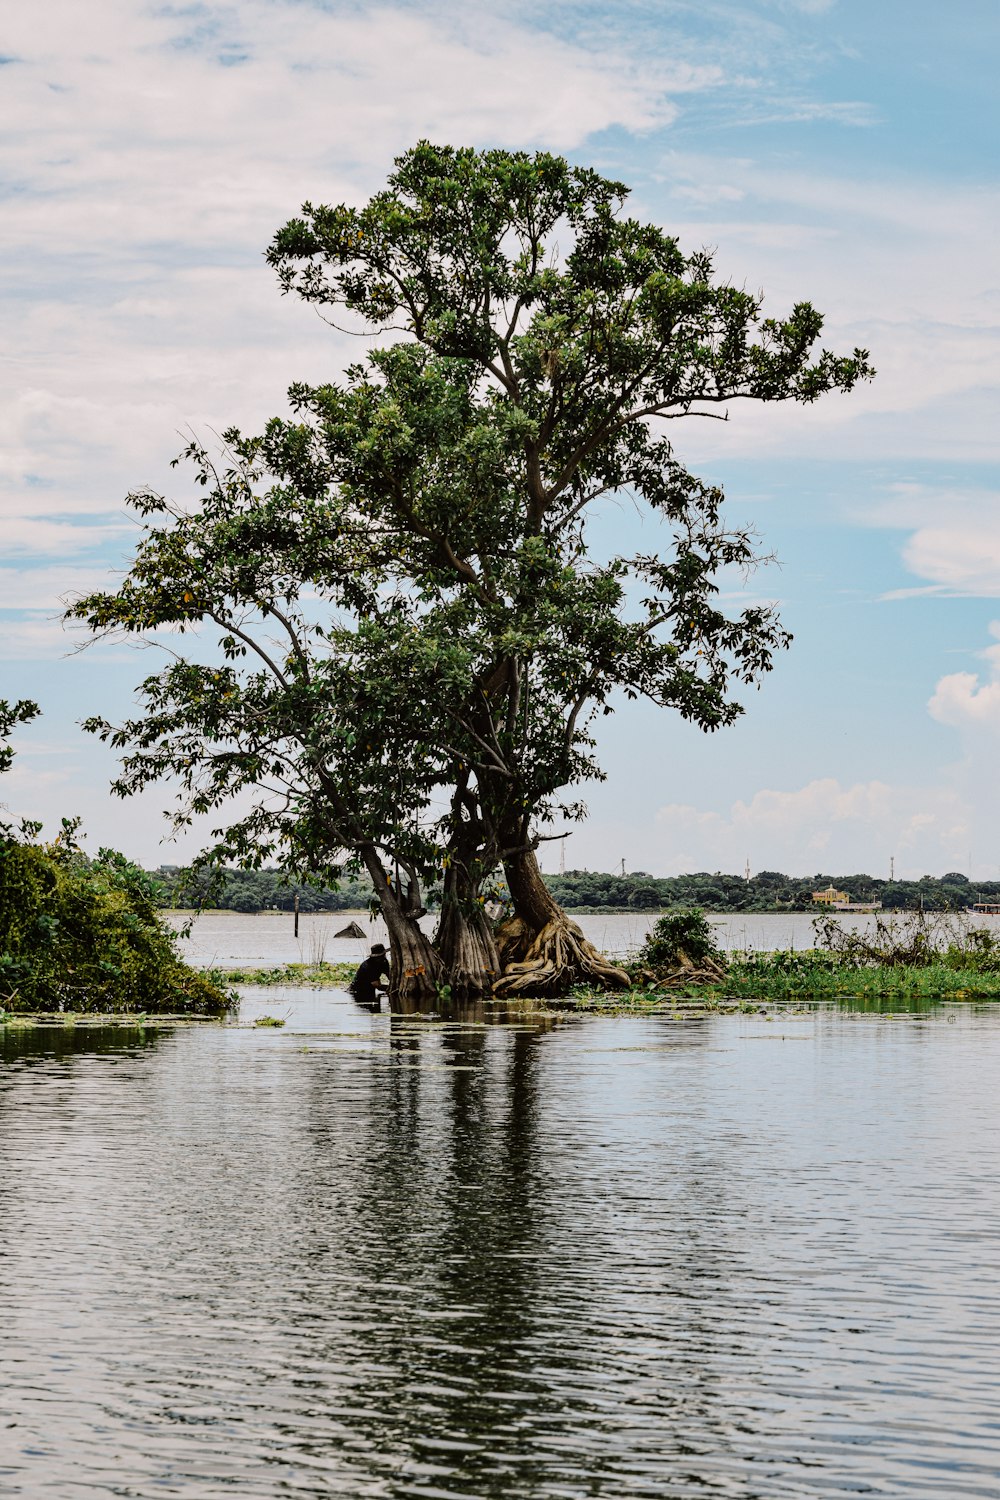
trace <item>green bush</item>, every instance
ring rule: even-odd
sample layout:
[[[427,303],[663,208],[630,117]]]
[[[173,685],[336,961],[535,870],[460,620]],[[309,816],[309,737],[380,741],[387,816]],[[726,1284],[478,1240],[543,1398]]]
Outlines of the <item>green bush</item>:
[[[128,1012],[218,1014],[230,1007],[230,998],[219,986],[186,965],[176,951],[174,936],[158,922],[151,879],[116,852],[102,849],[95,860],[87,860],[72,842],[72,825],[65,825],[64,838],[46,847],[8,836],[0,839],[0,1008],[9,1011]]]
[[[724,956],[716,944],[714,932],[703,911],[697,908],[691,910],[670,912],[659,918],[636,957],[637,964],[654,972],[676,967],[684,956],[697,967],[709,959],[719,962],[724,960]]]

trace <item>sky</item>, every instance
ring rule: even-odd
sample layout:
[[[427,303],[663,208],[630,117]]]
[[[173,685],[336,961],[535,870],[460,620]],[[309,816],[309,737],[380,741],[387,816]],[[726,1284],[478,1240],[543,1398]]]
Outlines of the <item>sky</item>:
[[[981,0],[631,0],[484,5],[293,0],[152,4],[131,0],[47,0],[7,10],[0,39],[2,318],[0,422],[0,697],[33,696],[44,716],[17,734],[18,756],[0,794],[14,816],[82,816],[89,847],[112,844],[149,866],[189,858],[205,835],[165,844],[168,791],[122,802],[109,796],[115,754],[78,728],[85,715],[126,716],[156,654],[110,644],[81,650],[60,623],[60,599],[119,577],[137,534],[123,497],[141,486],[177,493],[169,461],[189,439],[284,412],[290,382],[331,380],[355,354],[308,306],[279,295],[263,249],[302,202],[362,202],[382,185],[395,156],[423,136],[439,143],[554,150],[632,185],[631,212],[662,225],[688,250],[712,247],[720,277],[762,292],[775,314],[806,298],[824,312],[829,347],[868,347],[879,376],[869,387],[807,407],[739,408],[728,423],[672,424],[678,457],[726,491],[733,520],[752,523],[779,562],[752,581],[757,595],[777,599],[794,640],[734,727],[709,737],[650,705],[626,703],[598,729],[606,780],[585,790],[590,816],[566,842],[566,867],[651,871],[779,869],[795,873],[967,873],[975,880],[1000,879],[1000,494],[997,67],[1000,62],[1000,6]],[[595,519],[595,539],[648,545],[653,529],[629,508],[610,502]]]

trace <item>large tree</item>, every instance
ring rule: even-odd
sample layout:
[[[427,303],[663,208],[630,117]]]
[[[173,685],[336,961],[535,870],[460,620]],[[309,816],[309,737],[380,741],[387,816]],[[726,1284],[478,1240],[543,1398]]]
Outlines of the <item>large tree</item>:
[[[719,569],[755,560],[750,536],[720,523],[720,494],[685,472],[660,424],[682,418],[724,419],[739,402],[812,401],[831,390],[847,391],[872,372],[863,349],[844,357],[816,347],[823,318],[805,301],[783,319],[763,317],[760,297],[716,280],[706,251],[685,256],[672,236],[623,214],[627,188],[551,155],[457,150],[423,143],[399,159],[388,186],[365,206],[306,207],[276,235],[269,254],[284,290],[354,317],[359,331],[411,340],[438,358],[471,367],[478,402],[501,437],[515,508],[519,571],[507,599],[520,620],[539,591],[553,603],[552,590],[585,573],[587,511],[601,496],[623,491],[653,508],[672,528],[656,556],[615,560],[599,573],[607,586],[605,619],[624,624],[624,577],[646,584],[646,599],[631,627],[645,649],[616,655],[589,648],[577,654],[563,708],[566,750],[578,749],[585,714],[617,685],[671,705],[708,730],[730,722],[742,710],[729,691],[766,671],[783,636],[771,610],[751,608],[728,620],[715,601]],[[502,955],[534,985],[558,985],[601,966],[565,921],[540,878],[535,854],[538,826],[558,785],[535,782],[511,797],[511,776],[522,776],[539,728],[524,732],[541,643],[537,633],[514,631],[497,637],[496,659],[469,712],[471,733],[492,752],[478,767],[477,810],[493,823],[516,913]],[[472,588],[488,583],[488,569],[475,565],[446,507],[435,535]],[[323,423],[329,396],[300,388],[295,398]]]
[[[599,773],[590,726],[616,689],[653,698],[710,731],[742,712],[732,687],[755,681],[787,638],[771,609],[754,605],[728,618],[716,599],[721,570],[756,562],[752,536],[724,524],[721,493],[685,471],[658,421],[721,415],[729,401],[809,400],[870,374],[863,351],[845,359],[813,350],[822,320],[804,303],[784,321],[762,319],[759,299],[713,281],[707,256],[683,257],[673,239],[621,215],[625,189],[553,157],[419,147],[398,161],[389,189],[364,208],[309,209],[277,236],[271,253],[284,285],[321,304],[344,304],[370,334],[391,325],[393,341],[334,385],[292,388],[294,419],[273,422],[259,439],[228,433],[230,460],[221,473],[194,447],[203,499],[195,508],[137,494],[148,531],[122,588],[81,601],[74,611],[99,629],[215,631],[217,659],[179,658],[143,684],[144,713],[125,725],[91,724],[126,751],[122,793],[167,775],[182,783],[181,820],[250,796],[249,811],[220,828],[214,856],[252,863],[277,852],[294,868],[332,876],[345,861],[370,873],[390,927],[394,992],[419,998],[446,980],[459,990],[561,988],[576,978],[623,981],[562,914],[540,878],[535,851],[548,821],[580,813],[573,788]],[[588,511],[601,495],[626,492],[663,521],[655,554],[594,561],[588,548]],[[414,923],[421,878],[443,873],[446,900],[435,946]],[[514,914],[495,936],[483,910],[483,881],[502,863]]]

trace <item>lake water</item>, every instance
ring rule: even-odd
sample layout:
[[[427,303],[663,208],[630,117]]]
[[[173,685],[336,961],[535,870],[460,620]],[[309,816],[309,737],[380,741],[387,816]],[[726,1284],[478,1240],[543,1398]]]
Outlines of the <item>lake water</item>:
[[[365,1500],[594,1500],[816,1497],[998,1497],[1000,1453],[1000,1006],[946,1006],[899,1018],[834,1011],[674,1020],[569,1018],[540,1026],[410,1022],[358,1010],[342,991],[249,990],[238,1021],[131,1031],[0,1028],[0,1494],[30,1500],[92,1500],[101,1496],[231,1500],[342,1496]],[[261,1011],[287,1017],[283,1031],[250,1027]]]
[[[384,924],[361,913],[301,913],[298,940],[294,935],[293,915],[286,913],[243,914],[231,912],[208,912],[198,917],[182,949],[193,964],[229,966],[311,961],[322,957],[331,962],[357,961],[366,954],[371,942],[388,940]],[[806,948],[814,944],[811,913],[741,913],[710,918],[724,949]],[[604,952],[624,955],[639,948],[659,914],[589,915],[574,912],[570,914],[593,943]],[[365,939],[338,939],[333,935],[349,921],[357,921],[366,931]],[[846,928],[866,929],[874,919],[862,914],[844,914],[840,919]],[[1000,934],[1000,917],[980,917],[975,925],[989,927]],[[177,928],[185,922],[186,914],[168,913],[167,920]],[[432,915],[420,924],[428,931],[433,931],[435,919]]]

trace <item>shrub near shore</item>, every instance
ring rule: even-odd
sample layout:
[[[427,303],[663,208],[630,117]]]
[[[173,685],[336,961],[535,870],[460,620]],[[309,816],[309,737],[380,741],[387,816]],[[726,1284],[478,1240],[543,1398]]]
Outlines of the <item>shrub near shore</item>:
[[[176,953],[175,937],[160,924],[147,877],[121,855],[102,849],[96,860],[87,860],[73,842],[74,824],[65,823],[63,836],[52,845],[33,844],[9,837],[0,841],[0,1012],[16,1014],[50,1011],[69,1013],[137,1013],[220,1015],[234,1003],[220,984],[188,967]]]

